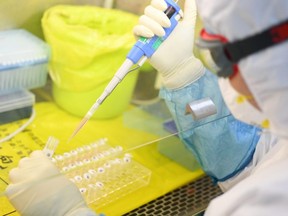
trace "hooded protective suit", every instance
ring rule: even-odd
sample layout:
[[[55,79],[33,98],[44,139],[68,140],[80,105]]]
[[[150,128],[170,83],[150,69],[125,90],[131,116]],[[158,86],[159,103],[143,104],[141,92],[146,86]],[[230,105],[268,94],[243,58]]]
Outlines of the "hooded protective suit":
[[[240,71],[262,111],[268,117],[271,122],[271,130],[276,134],[282,137],[288,138],[288,117],[286,109],[288,102],[287,92],[288,86],[287,65],[287,55],[288,41],[274,46],[249,56],[239,62]],[[219,34],[225,36],[230,42],[253,35],[288,19],[287,11],[288,7],[288,1],[284,0],[257,0],[252,2],[248,0],[238,0],[234,1],[224,0],[215,1],[203,0],[198,0],[197,4],[200,15],[206,28],[214,34]],[[285,31],[287,33],[288,26]]]
[[[286,110],[288,103],[288,77],[287,73],[288,63],[288,41],[287,41],[251,55],[241,60],[238,65],[241,73],[244,79],[263,113],[270,121],[272,133],[278,137],[278,142],[270,149],[253,170],[249,176],[226,193],[213,201],[208,208],[205,215],[221,216],[250,215],[287,215],[288,209],[288,174],[287,170],[288,162],[288,114]],[[288,19],[288,1],[284,0],[256,0],[252,1],[246,0],[197,0],[198,11],[203,21],[204,25],[211,33],[221,35],[227,38],[230,42],[250,36],[260,32],[281,22]],[[282,32],[288,34],[288,28]]]

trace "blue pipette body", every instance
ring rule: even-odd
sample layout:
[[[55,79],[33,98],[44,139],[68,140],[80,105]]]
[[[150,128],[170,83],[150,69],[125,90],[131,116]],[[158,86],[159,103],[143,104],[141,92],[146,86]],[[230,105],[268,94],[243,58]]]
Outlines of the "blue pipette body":
[[[147,38],[143,37],[139,38],[135,45],[134,45],[129,53],[128,52],[127,58],[131,60],[134,64],[137,64],[142,57],[145,56],[148,58],[150,58],[166,38],[168,38],[171,33],[174,29],[178,23],[178,20],[181,18],[182,14],[181,8],[172,0],[165,0],[166,4],[167,3],[168,7],[165,11],[165,13],[170,20],[171,24],[172,25],[168,28],[164,28],[166,34],[162,37],[155,36],[151,38]]]

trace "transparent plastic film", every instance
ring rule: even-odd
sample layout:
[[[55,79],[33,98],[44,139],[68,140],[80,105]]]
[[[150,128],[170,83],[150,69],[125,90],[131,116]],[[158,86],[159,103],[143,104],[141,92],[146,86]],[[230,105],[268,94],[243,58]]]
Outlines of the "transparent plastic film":
[[[72,182],[79,183],[79,188],[89,182],[91,177],[94,175],[107,180],[108,177],[100,176],[98,175],[105,172],[111,176],[111,179],[116,178],[109,174],[115,174],[117,170],[127,169],[128,166],[135,167],[136,162],[133,162],[133,152],[140,151],[146,147],[159,144],[161,142],[165,142],[169,140],[174,140],[175,136],[178,139],[182,134],[188,131],[194,130],[196,128],[189,128],[179,132],[171,133],[167,132],[165,136],[140,144],[132,145],[128,148],[124,148],[120,145],[110,145],[107,138],[98,139],[90,143],[85,144],[60,154],[53,154],[58,144],[57,138],[51,137],[48,139],[44,152],[49,159],[56,165],[61,173],[67,175]],[[202,125],[198,125],[197,128],[202,126],[218,120],[209,121]],[[146,169],[146,172],[148,176],[152,173]],[[82,177],[78,179],[77,175],[82,173]],[[112,165],[118,168],[113,171]],[[123,167],[119,166],[120,164],[124,165]],[[50,152],[47,156],[46,152]],[[33,172],[33,167],[30,171]],[[226,118],[227,116],[221,117]],[[111,168],[109,172],[107,171]],[[53,178],[54,176],[49,177]]]
[[[54,153],[58,145],[59,139],[50,136],[43,151],[57,169],[54,174],[44,173],[35,173],[36,167],[39,169],[37,162],[37,158],[33,159],[35,161],[34,165],[27,168],[23,173],[25,175],[30,175],[32,180],[34,175],[43,175],[37,180],[33,180],[25,182],[21,185],[21,189],[15,191],[15,193],[9,195],[9,200],[22,195],[21,193],[27,189],[38,184],[43,185],[49,184],[50,180],[59,178],[64,176],[77,186],[77,187],[87,203],[92,204],[98,209],[103,208],[109,204],[126,196],[148,185],[151,179],[152,171],[144,165],[146,160],[140,162],[134,157],[134,153],[143,151],[146,147],[153,146],[159,149],[159,143],[165,146],[168,143],[174,142],[178,135],[185,131],[180,131],[166,136],[124,149],[121,145],[110,145],[108,138],[102,138],[90,143],[85,144],[60,154]],[[5,191],[1,191],[1,196],[6,196]]]
[[[50,161],[57,171],[47,176],[47,173],[41,173],[41,178],[37,180],[32,180],[22,184],[26,188],[32,188],[36,185],[49,185],[50,190],[55,191],[49,182],[65,177],[68,182],[75,185],[91,208],[97,212],[102,212],[108,215],[122,215],[174,189],[199,177],[203,173],[192,154],[181,141],[179,137],[194,127],[180,132],[171,132],[163,130],[163,125],[167,116],[162,116],[164,112],[162,108],[157,107],[144,109],[132,108],[121,118],[107,121],[90,121],[82,131],[67,145],[66,140],[74,126],[79,120],[60,112],[55,105],[45,103],[36,106],[39,116],[30,128],[10,143],[4,143],[5,150],[2,156],[13,157],[14,163],[7,167],[7,172],[19,166],[19,160],[28,156],[34,150],[44,148],[50,134],[60,141]],[[5,190],[11,182],[4,174],[4,179],[7,183],[2,182],[0,202],[2,206],[9,207],[6,212],[4,208],[1,212],[8,213],[16,210],[5,196]],[[35,169],[37,164],[35,159],[34,168],[26,169],[24,177],[35,175]],[[30,149],[24,155],[14,156],[11,152],[26,151],[26,147]],[[56,123],[55,119],[61,119],[65,123],[65,130],[60,130],[64,126]],[[12,197],[17,197],[26,191],[19,188]],[[162,118],[155,117],[156,113],[161,113]],[[21,142],[26,134],[25,142]],[[43,144],[38,139],[43,139]]]

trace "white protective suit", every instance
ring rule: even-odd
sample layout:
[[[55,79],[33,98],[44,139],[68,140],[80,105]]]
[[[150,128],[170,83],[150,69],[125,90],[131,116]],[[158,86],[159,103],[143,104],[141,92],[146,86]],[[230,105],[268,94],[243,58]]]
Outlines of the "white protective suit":
[[[251,55],[241,60],[238,65],[242,75],[263,113],[270,121],[272,133],[278,136],[278,141],[259,162],[253,169],[249,176],[232,188],[227,192],[213,201],[209,206],[205,215],[222,216],[243,216],[288,215],[288,174],[287,170],[288,164],[288,114],[286,110],[288,103],[288,57],[287,53],[288,47],[288,41],[287,41]],[[255,34],[281,22],[288,19],[288,0],[256,0],[252,1],[248,0],[197,0],[197,6],[205,27],[214,34],[222,35],[232,42]],[[286,34],[288,34],[288,28],[286,28]]]

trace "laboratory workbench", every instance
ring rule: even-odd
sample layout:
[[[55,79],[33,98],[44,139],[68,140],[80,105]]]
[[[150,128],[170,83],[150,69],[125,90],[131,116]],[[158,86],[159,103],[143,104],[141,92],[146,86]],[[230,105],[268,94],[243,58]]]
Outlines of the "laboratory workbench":
[[[112,119],[103,120],[91,119],[68,146],[65,142],[81,119],[78,117],[72,116],[61,109],[53,102],[48,85],[48,92],[46,87],[32,91],[36,96],[37,103],[33,106],[36,112],[36,116],[34,120],[27,128],[7,142],[0,144],[0,187],[1,191],[0,202],[0,215],[19,215],[3,194],[9,181],[8,176],[9,170],[17,166],[19,160],[28,155],[34,150],[43,148],[49,136],[53,135],[59,139],[60,143],[56,150],[56,153],[61,153],[105,137],[108,139],[111,145],[119,145],[126,149],[135,149],[130,151],[136,161],[144,166],[151,171],[151,176],[147,185],[136,190],[106,205],[100,207],[93,203],[89,205],[92,209],[108,216],[140,216],[196,215],[207,207],[209,201],[213,198],[221,193],[220,189],[215,185],[209,177],[205,176],[202,170],[195,163],[195,167],[189,168],[185,167],[166,155],[162,154],[159,150],[159,144],[161,141],[162,150],[165,143],[174,142],[176,138],[163,129],[163,113],[159,107],[142,107],[131,105],[123,115]],[[22,120],[0,126],[0,138],[5,136],[20,126],[26,120]],[[143,144],[141,148],[136,147]]]

